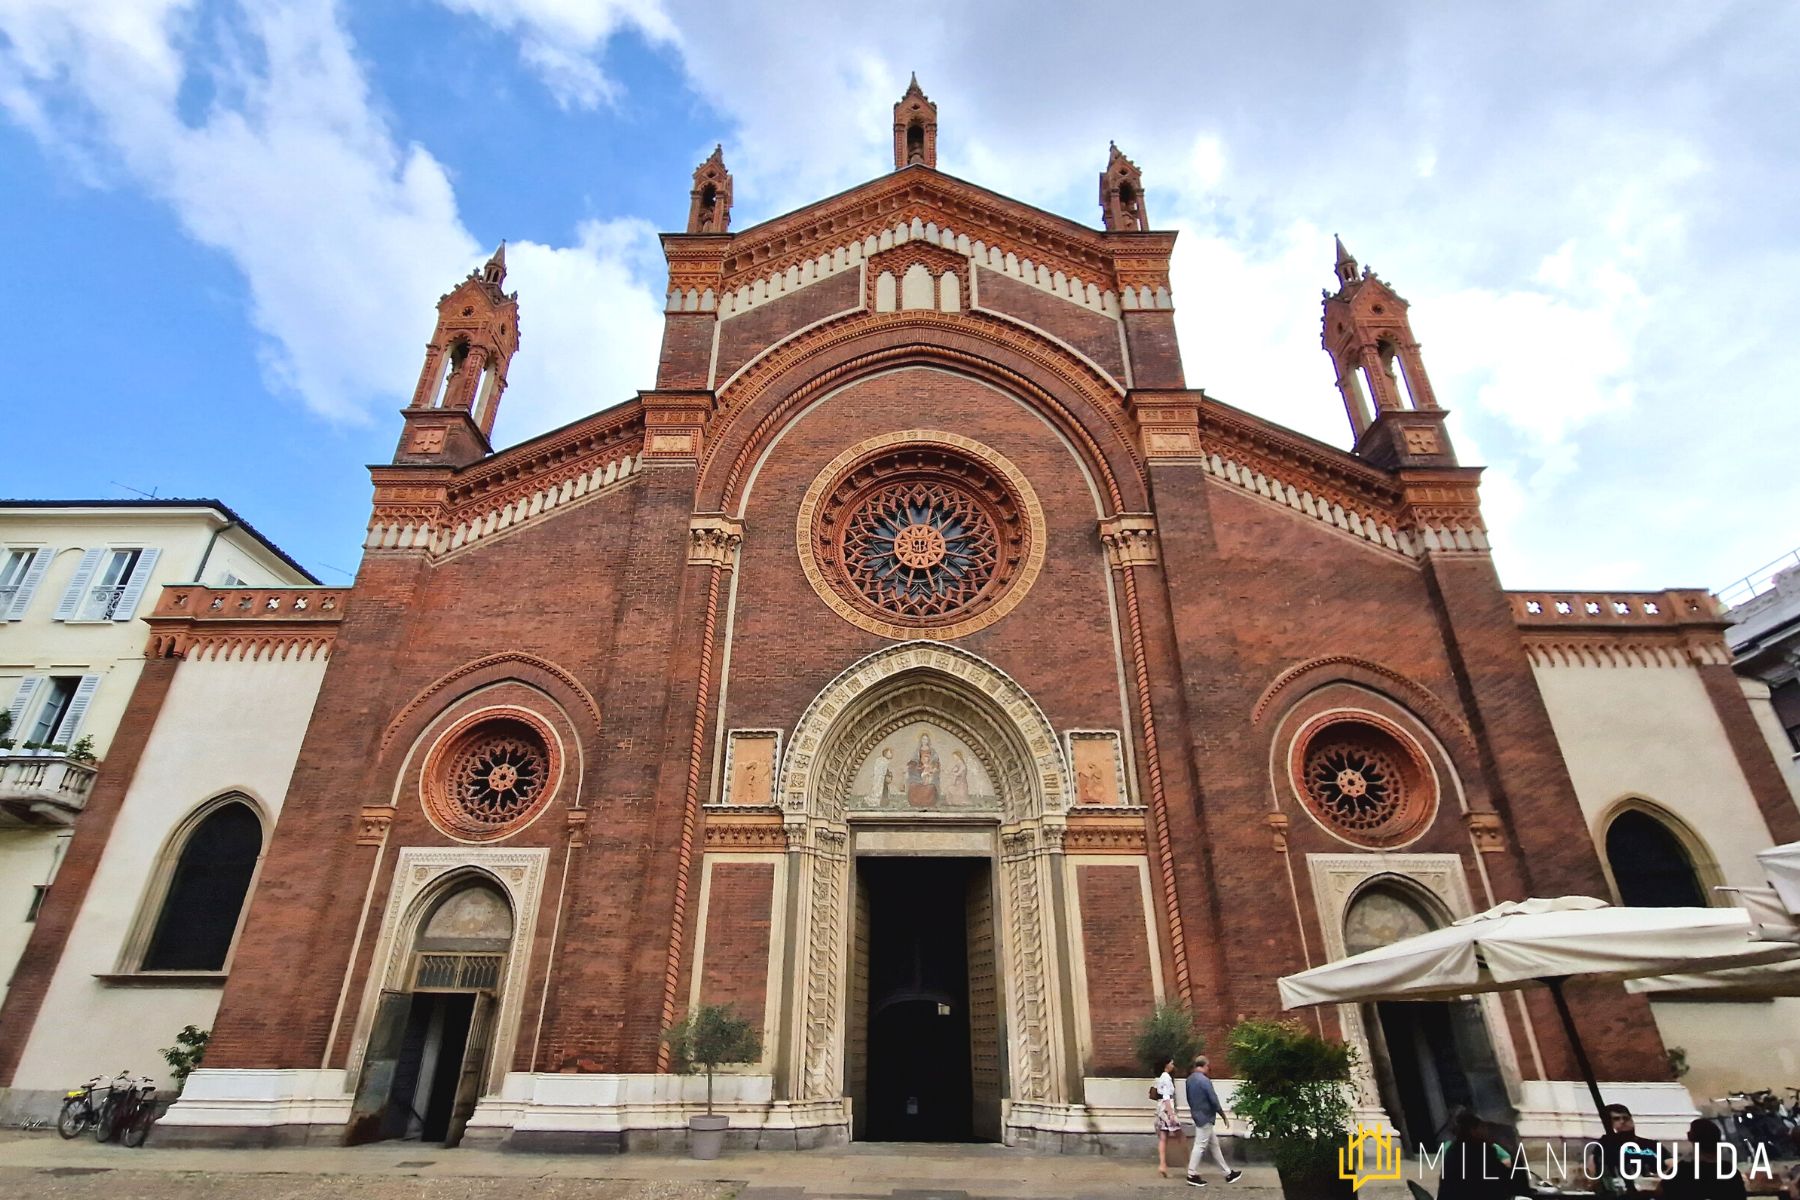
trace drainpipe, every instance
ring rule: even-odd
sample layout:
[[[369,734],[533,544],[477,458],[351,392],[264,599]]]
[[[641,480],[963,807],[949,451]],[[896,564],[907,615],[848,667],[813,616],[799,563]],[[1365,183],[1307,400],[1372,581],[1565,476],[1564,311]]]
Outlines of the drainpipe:
[[[203,553],[193,578],[193,582],[197,584],[204,584],[203,573],[218,539],[224,533],[237,526],[239,522],[234,519],[227,521],[222,525],[214,530]]]

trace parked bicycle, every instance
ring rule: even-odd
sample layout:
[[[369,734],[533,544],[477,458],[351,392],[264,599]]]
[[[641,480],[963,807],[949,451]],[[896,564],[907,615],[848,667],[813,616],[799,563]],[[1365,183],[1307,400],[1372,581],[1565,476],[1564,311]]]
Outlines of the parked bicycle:
[[[1742,1154],[1749,1155],[1760,1145],[1771,1158],[1787,1157],[1794,1152],[1797,1121],[1791,1109],[1785,1108],[1773,1091],[1765,1088],[1753,1091],[1734,1091],[1714,1101],[1727,1107],[1726,1111],[1713,1118],[1723,1134]]]
[[[95,1124],[99,1115],[95,1099],[95,1091],[107,1083],[105,1077],[97,1076],[88,1081],[84,1087],[67,1092],[57,1120],[58,1133],[65,1139],[73,1139]]]
[[[104,1142],[117,1136],[128,1146],[141,1146],[146,1138],[154,1104],[155,1086],[149,1077],[133,1077],[122,1071],[112,1082],[105,1097],[98,1107],[93,1129],[95,1141]]]

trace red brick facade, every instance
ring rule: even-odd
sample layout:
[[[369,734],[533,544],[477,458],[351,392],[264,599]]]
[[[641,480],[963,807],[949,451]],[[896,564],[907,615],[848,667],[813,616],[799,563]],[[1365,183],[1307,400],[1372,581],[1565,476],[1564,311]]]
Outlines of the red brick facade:
[[[1339,912],[1320,913],[1308,857],[1376,854],[1307,813],[1279,765],[1310,713],[1363,711],[1426,749],[1435,806],[1404,854],[1441,856],[1477,908],[1525,895],[1607,894],[1605,879],[1531,672],[1521,631],[1484,547],[1473,473],[1417,433],[1382,442],[1383,465],[1297,436],[1186,388],[1166,282],[1172,235],[1077,226],[937,172],[926,159],[803,211],[725,236],[723,208],[690,235],[669,235],[670,309],[655,390],[543,438],[472,461],[403,446],[396,465],[377,468],[372,534],[227,985],[207,1067],[299,1068],[351,1066],[401,848],[457,846],[425,816],[419,773],[441,731],[493,705],[529,709],[557,739],[561,770],[544,813],[497,844],[542,853],[545,873],[531,928],[513,1071],[651,1073],[666,1065],[661,1032],[686,1006],[697,959],[701,1000],[731,1001],[769,1027],[778,1098],[803,1068],[797,937],[820,918],[796,880],[818,843],[777,787],[796,776],[802,724],[845,669],[896,644],[836,611],[808,580],[797,514],[827,465],[858,445],[904,429],[965,439],[1015,466],[1041,508],[1042,566],[1010,611],[951,643],[1027,694],[1058,740],[1031,750],[1066,762],[1071,729],[1117,738],[1126,803],[1101,832],[1050,811],[1034,846],[1054,887],[1078,893],[1082,952],[1071,965],[1090,1028],[1062,1042],[1091,1048],[1044,1093],[1077,1103],[1080,1077],[1131,1069],[1131,1032],[1155,1001],[1152,955],[1167,996],[1190,1003],[1215,1050],[1240,1016],[1277,1012],[1276,978],[1321,961]],[[1570,990],[1602,1078],[1666,1080],[1668,1066],[1644,1000],[1601,986]],[[864,263],[897,247],[931,241],[926,261],[967,262],[960,306],[875,311]],[[765,812],[720,809],[730,730],[780,731]],[[1549,1078],[1574,1078],[1560,1035],[1538,1038]],[[1097,846],[1125,858],[1061,876],[1067,852]],[[1775,778],[1756,777],[1771,822],[1796,823]],[[366,806],[389,807],[385,837],[359,837]],[[712,865],[704,929],[698,928],[707,853],[729,853]],[[1735,738],[1755,739],[1747,712],[1725,718]],[[1546,1003],[1532,999],[1538,1029],[1557,1029]],[[1440,429],[1441,412],[1421,409],[1419,429]],[[1512,1041],[1528,1041],[1509,1003]]]

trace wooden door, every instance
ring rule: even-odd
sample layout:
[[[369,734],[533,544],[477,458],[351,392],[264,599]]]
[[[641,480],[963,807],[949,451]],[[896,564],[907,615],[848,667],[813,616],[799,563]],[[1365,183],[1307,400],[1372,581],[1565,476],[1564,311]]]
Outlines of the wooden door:
[[[346,1136],[346,1144],[354,1145],[381,1139],[413,999],[411,992],[383,990],[380,994],[353,1101],[351,1117]]]
[[[851,871],[854,899],[849,988],[846,1018],[846,1094],[851,1098],[853,1139],[859,1140],[867,1135],[867,1076],[870,966],[870,902],[869,889],[860,870]]]
[[[981,862],[968,872],[966,947],[968,960],[968,1003],[972,1092],[972,1134],[978,1139],[1000,1141],[1002,1088],[992,864]]]
[[[445,1142],[446,1147],[453,1147],[459,1143],[483,1092],[497,1006],[495,993],[484,990],[476,992],[468,1035],[460,1067],[455,1098]]]

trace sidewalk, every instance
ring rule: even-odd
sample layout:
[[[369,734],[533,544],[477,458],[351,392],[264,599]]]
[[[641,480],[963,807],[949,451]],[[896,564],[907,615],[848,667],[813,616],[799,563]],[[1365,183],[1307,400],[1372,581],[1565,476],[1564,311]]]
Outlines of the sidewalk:
[[[531,1178],[533,1197],[683,1200],[888,1200],[975,1200],[986,1197],[1030,1197],[1036,1200],[1111,1200],[1154,1195],[1194,1195],[1178,1170],[1159,1180],[1153,1163],[1109,1157],[1041,1154],[991,1145],[859,1145],[839,1150],[800,1152],[736,1152],[709,1163],[665,1155],[545,1155],[388,1143],[357,1147],[238,1150],[156,1149],[155,1134],[141,1151],[41,1133],[0,1132],[0,1195],[93,1196],[95,1187],[115,1195],[262,1200],[355,1195],[358,1199],[516,1196],[521,1181]],[[1254,1165],[1232,1186],[1214,1177],[1206,1193],[1235,1200],[1270,1200],[1280,1194],[1273,1169]],[[1396,1200],[1404,1189],[1364,1187],[1360,1200]]]

